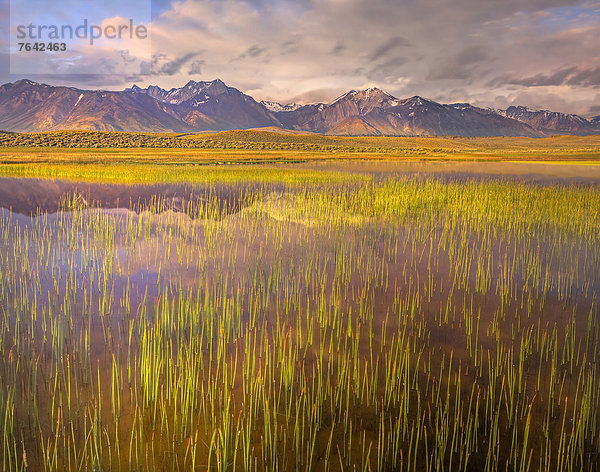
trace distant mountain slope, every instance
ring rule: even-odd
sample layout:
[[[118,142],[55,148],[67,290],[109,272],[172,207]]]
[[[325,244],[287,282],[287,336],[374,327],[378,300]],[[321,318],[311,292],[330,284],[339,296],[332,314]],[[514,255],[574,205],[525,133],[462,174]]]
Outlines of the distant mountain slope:
[[[212,81],[189,82],[183,87],[166,90],[156,86],[141,88],[136,86],[120,91],[96,91],[49,85],[23,80],[0,86],[0,129],[12,131],[81,130],[170,132],[191,132],[261,128],[274,128],[333,135],[357,136],[362,135],[419,136],[455,135],[460,136],[516,136],[539,137],[552,134],[573,134],[580,135],[600,133],[600,117],[587,120],[579,116],[546,111],[530,110],[524,107],[512,107],[499,111],[475,107],[467,103],[443,104],[417,96],[401,100],[378,88],[349,91],[331,102],[305,105],[292,104],[284,105],[274,102],[258,102],[251,97],[217,79]]]
[[[289,128],[330,134],[351,135],[442,135],[487,136],[501,135],[512,136],[541,136],[541,134],[528,125],[499,115],[493,111],[474,107],[467,104],[444,105],[417,96],[400,100],[379,89],[373,88],[361,91],[352,91],[340,97],[330,104],[310,105],[290,112],[276,113],[277,117]]]
[[[146,96],[136,96],[123,92],[88,91],[65,87],[54,87],[25,80],[0,86],[0,129],[27,131],[39,131],[63,129],[68,130],[141,131],[149,130],[158,131],[192,131],[194,128],[181,120],[173,108]],[[205,116],[200,118],[207,124],[213,121]]]
[[[345,119],[338,123],[326,132],[327,135],[338,136],[378,136],[382,135],[382,131],[370,122],[366,117],[358,116],[352,116]]]
[[[196,127],[195,122],[187,115],[191,112],[198,112],[205,116],[209,116],[217,125],[217,129],[228,129],[273,126],[282,126],[275,116],[263,105],[257,102],[251,97],[232,87],[228,86],[218,79],[213,81],[205,82],[190,81],[184,87],[167,90],[154,86],[143,89],[135,86],[125,91],[139,95],[148,95],[161,102],[176,106],[182,120]]]
[[[339,97],[330,104],[320,104],[308,105],[289,112],[275,114],[287,128],[323,133],[327,132],[348,118],[353,117],[363,116],[375,109],[384,110],[395,105],[399,101],[385,92],[375,88],[360,91],[353,90]],[[353,120],[360,128],[362,120]]]
[[[12,84],[0,86],[0,129],[23,131],[38,131],[64,129],[123,131],[187,132],[271,126],[281,126],[279,122],[265,107],[233,88],[225,86],[221,81],[195,83],[190,81],[184,88],[167,91],[154,86],[144,90],[134,86],[123,91],[91,91],[65,87],[55,87],[26,80],[22,80]]]
[[[589,121],[579,115],[571,114],[567,114],[545,110],[532,110],[526,107],[520,106],[512,106],[504,110],[499,110],[498,113],[502,115],[528,124],[546,134],[563,134],[582,135],[593,134],[595,130],[594,125]]]

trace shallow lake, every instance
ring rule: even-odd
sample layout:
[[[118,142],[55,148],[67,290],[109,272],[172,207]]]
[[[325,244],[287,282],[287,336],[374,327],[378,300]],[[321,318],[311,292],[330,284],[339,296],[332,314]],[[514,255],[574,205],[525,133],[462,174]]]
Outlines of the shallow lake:
[[[0,177],[0,416],[3,420],[2,459],[7,469],[88,470],[447,470],[596,470],[600,465],[600,341],[600,166],[508,163],[388,163],[379,161],[315,163],[267,167],[251,172],[224,169],[214,181],[125,184]],[[269,177],[274,171],[290,176],[284,184]]]

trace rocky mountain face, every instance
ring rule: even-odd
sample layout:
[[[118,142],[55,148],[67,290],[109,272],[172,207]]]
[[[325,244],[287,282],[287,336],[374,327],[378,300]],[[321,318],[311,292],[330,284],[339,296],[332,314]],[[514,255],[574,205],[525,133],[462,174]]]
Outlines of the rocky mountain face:
[[[218,80],[203,82],[190,81],[183,87],[166,90],[156,86],[141,88],[136,86],[120,91],[98,91],[46,85],[24,80],[0,86],[0,129],[12,131],[36,131],[82,129],[90,130],[126,131],[185,132],[272,127],[334,135],[395,135],[523,136],[538,137],[556,133],[591,134],[600,132],[600,117],[588,120],[579,116],[514,107],[499,111],[475,107],[466,103],[442,104],[417,96],[401,100],[377,88],[348,92],[331,102],[304,105],[292,104],[283,105],[266,101],[260,102]]]
[[[54,87],[25,80],[0,86],[0,129],[23,131],[72,130],[77,129],[115,131],[146,131],[151,130],[159,132],[176,131],[193,131],[193,127],[180,120],[172,106],[166,105],[148,96],[139,96],[125,92],[91,91],[65,87]],[[203,117],[208,125],[212,121],[207,117]]]
[[[201,123],[197,123],[188,116],[189,112],[197,112],[214,120],[215,125],[209,129],[224,129],[251,128],[271,126],[281,126],[281,124],[275,117],[264,105],[257,102],[251,97],[232,87],[228,87],[220,79],[208,82],[199,82],[191,81],[181,88],[174,88],[168,91],[155,86],[144,89],[134,86],[124,92],[140,95],[147,95],[163,103],[175,106],[181,119],[190,125],[202,128]]]
[[[522,106],[512,106],[504,110],[498,110],[499,114],[528,124],[545,134],[555,134],[586,135],[593,134],[595,130],[593,123],[578,115],[572,114],[567,114],[545,110],[532,110]]]
[[[70,130],[74,129],[120,131],[190,132],[206,130],[217,130],[271,126],[281,126],[277,119],[264,107],[248,96],[218,80],[211,82],[191,82],[181,88],[167,91],[155,86],[144,89],[135,86],[123,91],[94,91],[63,87],[54,87],[25,80],[0,86],[0,129],[20,131]]]
[[[486,110],[466,104],[443,105],[427,99],[417,96],[406,99],[398,99],[379,89],[373,88],[361,91],[351,91],[329,104],[308,105],[292,111],[275,113],[278,119],[288,128],[337,135],[392,135],[396,136],[433,135],[488,136],[500,135],[513,136],[541,136],[541,134],[528,125],[499,115],[491,110]]]

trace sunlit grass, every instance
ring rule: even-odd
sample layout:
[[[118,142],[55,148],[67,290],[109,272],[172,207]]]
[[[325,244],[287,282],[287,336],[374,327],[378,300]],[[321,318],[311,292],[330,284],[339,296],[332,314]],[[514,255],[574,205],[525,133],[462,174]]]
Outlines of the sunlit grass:
[[[117,166],[95,166],[85,169],[49,166],[40,176],[67,176],[123,182],[191,180],[209,186],[201,199],[183,201],[180,213],[159,198],[144,206],[119,211],[90,207],[77,195],[69,195],[58,212],[29,218],[0,209],[0,380],[1,458],[4,470],[110,470],[427,470],[594,471],[600,467],[600,326],[598,315],[600,284],[600,193],[597,187],[473,181],[451,183],[432,178],[374,177],[363,174],[270,168],[202,168],[191,172],[154,167],[129,175]],[[257,185],[239,195],[238,212],[230,212],[210,190],[213,183],[229,185],[234,192],[249,181]]]

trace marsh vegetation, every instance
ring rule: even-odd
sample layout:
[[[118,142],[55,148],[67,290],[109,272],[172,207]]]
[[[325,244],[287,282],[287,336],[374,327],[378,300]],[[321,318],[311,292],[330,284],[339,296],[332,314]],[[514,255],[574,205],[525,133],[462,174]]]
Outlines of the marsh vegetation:
[[[0,458],[3,470],[134,470],[471,471],[598,470],[600,466],[600,189],[596,183],[538,182],[501,179],[403,175],[391,172],[331,172],[324,170],[225,168],[206,172],[201,186],[176,201],[163,196],[107,207],[78,190],[66,192],[56,211],[23,214],[0,208]],[[228,203],[223,203],[222,188],[227,187]]]

